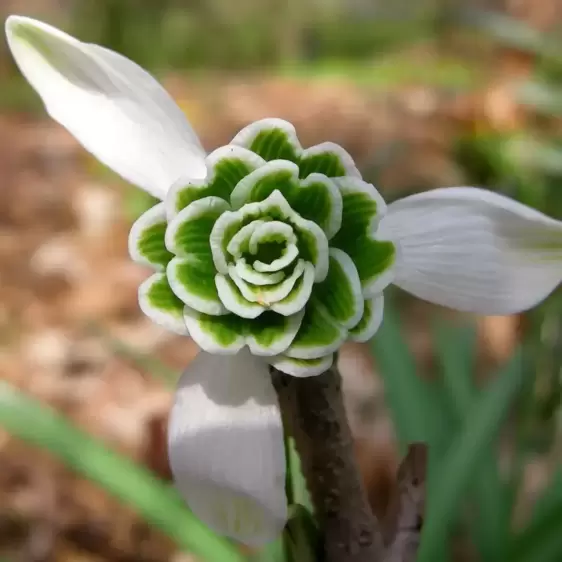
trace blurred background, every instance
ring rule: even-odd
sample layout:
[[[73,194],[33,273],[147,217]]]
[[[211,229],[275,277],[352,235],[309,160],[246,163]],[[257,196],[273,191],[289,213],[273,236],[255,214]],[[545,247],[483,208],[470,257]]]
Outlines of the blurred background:
[[[387,201],[439,186],[480,185],[501,192],[562,219],[562,1],[558,0],[81,0],[1,0],[0,16],[16,13],[40,18],[84,39],[118,50],[154,73],[178,101],[209,151],[225,143],[243,126],[262,117],[281,117],[294,123],[304,147],[330,139],[346,148]],[[190,340],[162,331],[139,312],[136,293],[147,272],[129,260],[126,247],[129,225],[154,202],[91,159],[66,131],[47,118],[36,95],[22,79],[2,41],[0,57],[0,561],[121,562],[239,561],[199,527],[169,490],[165,431],[174,381],[197,351]],[[430,533],[441,549],[430,560],[545,562],[562,561],[562,416],[562,295],[554,293],[541,307],[522,317],[475,318],[438,309],[390,289],[385,323],[371,345],[346,345],[340,358],[348,411],[356,439],[357,454],[374,510],[382,517],[393,492],[395,469],[406,442],[424,440],[434,452],[436,519]],[[274,554],[244,553],[272,562]]]

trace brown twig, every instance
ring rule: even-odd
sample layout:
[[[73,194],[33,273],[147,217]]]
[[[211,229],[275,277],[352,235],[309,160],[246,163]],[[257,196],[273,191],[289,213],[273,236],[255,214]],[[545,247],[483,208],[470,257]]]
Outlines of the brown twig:
[[[384,543],[388,548],[383,562],[415,562],[420,540],[425,509],[426,491],[427,447],[423,444],[411,444],[406,456],[399,467],[395,492],[391,500],[383,526]]]
[[[340,376],[335,366],[321,375],[308,378],[296,378],[272,369],[272,375],[288,431],[294,438],[314,506],[317,519],[322,533],[324,562],[377,562],[382,560],[384,549],[379,525],[369,506],[354,454],[352,435],[347,420],[342,400]]]

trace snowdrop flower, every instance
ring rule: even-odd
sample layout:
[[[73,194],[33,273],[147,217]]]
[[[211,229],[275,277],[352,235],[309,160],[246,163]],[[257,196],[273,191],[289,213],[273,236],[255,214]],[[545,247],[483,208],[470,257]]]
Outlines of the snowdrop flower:
[[[337,350],[345,340],[366,341],[374,335],[383,318],[383,290],[390,282],[427,301],[468,312],[498,315],[516,313],[538,304],[562,281],[562,223],[500,195],[475,188],[438,189],[408,197],[387,206],[375,187],[363,180],[347,151],[331,142],[303,149],[292,125],[279,119],[267,119],[248,125],[227,145],[207,154],[183,114],[154,78],[130,60],[100,46],[84,43],[46,24],[14,15],[7,20],[8,44],[20,69],[42,99],[49,114],[72,133],[85,148],[122,177],[162,200],[133,224],[129,242],[131,257],[155,271],[139,288],[140,307],[152,320],[179,334],[190,335],[203,350],[180,379],[169,427],[169,454],[176,485],[193,511],[214,530],[253,546],[275,539],[287,517],[283,432],[278,404],[268,373],[268,364],[292,376],[314,376],[329,368]]]

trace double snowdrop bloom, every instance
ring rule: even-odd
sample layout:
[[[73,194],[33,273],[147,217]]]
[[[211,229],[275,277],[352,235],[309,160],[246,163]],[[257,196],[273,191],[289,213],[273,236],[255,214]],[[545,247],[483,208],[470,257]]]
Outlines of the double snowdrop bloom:
[[[179,334],[190,335],[202,350],[181,378],[169,424],[169,454],[176,485],[193,511],[214,530],[254,546],[275,538],[285,524],[287,508],[284,490],[285,468],[282,420],[268,371],[270,365],[287,374],[300,377],[317,375],[329,368],[337,350],[345,340],[366,341],[374,335],[383,318],[383,289],[391,282],[422,299],[459,310],[481,314],[512,314],[532,307],[554,290],[562,280],[562,223],[500,195],[475,188],[438,189],[409,197],[387,206],[375,188],[363,180],[347,151],[329,142],[303,149],[291,124],[278,119],[267,119],[248,125],[227,145],[207,154],[180,109],[150,75],[125,57],[97,45],[87,44],[41,22],[13,16],[7,22],[8,44],[20,69],[42,99],[50,115],[73,134],[84,147],[123,178],[162,200],[132,226],[129,243],[131,257],[154,271],[139,288],[139,307],[155,322]]]

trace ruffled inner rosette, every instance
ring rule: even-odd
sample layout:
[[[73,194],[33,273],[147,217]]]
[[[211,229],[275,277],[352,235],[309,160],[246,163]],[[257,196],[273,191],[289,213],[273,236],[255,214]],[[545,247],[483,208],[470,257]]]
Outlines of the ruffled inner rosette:
[[[265,119],[246,127],[228,144],[207,156],[208,178],[172,186],[164,201],[143,214],[132,227],[128,245],[133,259],[157,270],[139,288],[140,307],[153,321],[177,333],[190,335],[203,350],[219,354],[235,354],[247,345],[252,354],[262,356],[277,369],[295,376],[309,376],[321,373],[332,365],[334,352],[348,339],[360,342],[370,339],[379,327],[383,313],[383,290],[392,280],[396,249],[390,241],[376,239],[377,225],[387,206],[373,185],[363,181],[349,154],[336,144],[324,143],[303,150],[291,124],[278,119]]]

